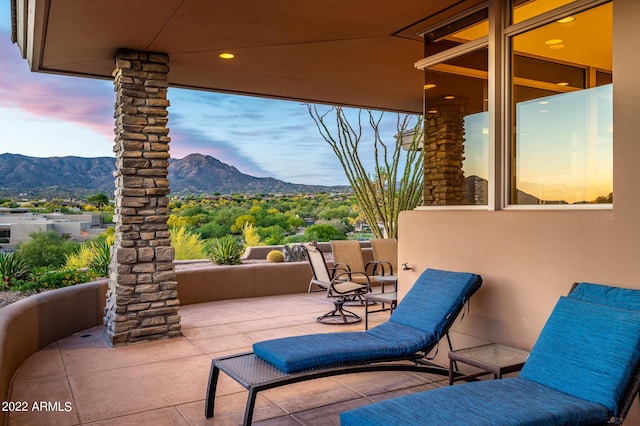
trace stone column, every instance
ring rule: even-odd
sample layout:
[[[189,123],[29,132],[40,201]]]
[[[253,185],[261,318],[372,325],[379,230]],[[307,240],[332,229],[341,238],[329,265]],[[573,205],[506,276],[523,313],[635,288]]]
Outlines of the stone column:
[[[120,50],[116,56],[116,65],[113,73],[116,96],[115,111],[115,147],[116,158],[115,187],[115,212],[114,217],[116,236],[111,256],[110,276],[104,320],[107,339],[112,346],[182,335],[178,312],[177,285],[173,263],[174,251],[170,243],[167,221],[169,214],[168,203],[169,185],[168,178],[169,141],[167,89],[168,85],[169,57],[165,54]]]
[[[464,118],[466,114],[465,102],[461,99],[457,99],[430,106],[425,116],[424,175],[424,205],[428,206],[445,205],[458,205],[463,204],[464,180],[464,174],[462,167],[464,148]]]

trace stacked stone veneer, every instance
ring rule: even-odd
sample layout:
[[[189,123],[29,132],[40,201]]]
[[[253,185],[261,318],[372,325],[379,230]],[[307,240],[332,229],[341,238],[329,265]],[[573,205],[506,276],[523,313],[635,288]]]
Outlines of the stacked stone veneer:
[[[169,58],[164,54],[129,51],[119,51],[116,57],[116,66],[113,73],[116,96],[115,113],[115,147],[116,159],[115,186],[115,222],[116,237],[111,256],[111,268],[104,322],[107,339],[112,346],[182,335],[178,312],[177,285],[173,262],[174,250],[171,245],[167,223],[169,212],[168,205],[169,183],[167,178],[168,170],[169,148],[167,98]]]
[[[432,206],[441,205],[459,205],[464,203],[464,176],[462,165],[464,158],[464,118],[466,114],[465,100],[459,99],[431,105],[425,119],[424,174],[424,205]]]

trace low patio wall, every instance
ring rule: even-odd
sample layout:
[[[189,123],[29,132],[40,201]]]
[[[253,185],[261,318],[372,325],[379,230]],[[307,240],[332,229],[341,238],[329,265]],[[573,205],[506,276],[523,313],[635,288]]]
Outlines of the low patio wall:
[[[14,374],[29,357],[41,349],[60,339],[103,323],[108,279],[98,281],[45,292],[31,296],[0,309],[0,394],[3,400],[8,400],[11,383]],[[312,274],[308,262],[293,262],[291,263],[261,263],[232,266],[218,266],[195,269],[177,270],[178,296],[182,305],[228,299],[298,293],[306,292]],[[5,423],[5,413],[0,411],[0,425]]]

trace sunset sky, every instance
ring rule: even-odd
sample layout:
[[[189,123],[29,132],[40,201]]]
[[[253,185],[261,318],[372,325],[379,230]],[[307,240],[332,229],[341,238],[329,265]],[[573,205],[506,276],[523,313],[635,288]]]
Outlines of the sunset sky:
[[[272,177],[294,183],[330,185],[347,185],[345,175],[330,147],[320,136],[304,103],[176,89],[169,89],[168,97],[171,103],[169,110],[170,152],[173,158],[182,158],[191,153],[208,154],[239,169],[243,173],[260,177]],[[64,156],[96,157],[103,156],[114,157],[112,150],[114,133],[113,106],[115,99],[112,81],[43,74],[30,72],[26,60],[22,59],[18,47],[10,42],[10,10],[7,2],[3,2],[0,11],[0,121],[3,132],[0,142],[0,153],[11,153],[39,157]],[[385,140],[392,140],[396,130],[396,114],[387,114],[386,135]],[[370,155],[362,154],[362,159],[373,160],[372,150]]]

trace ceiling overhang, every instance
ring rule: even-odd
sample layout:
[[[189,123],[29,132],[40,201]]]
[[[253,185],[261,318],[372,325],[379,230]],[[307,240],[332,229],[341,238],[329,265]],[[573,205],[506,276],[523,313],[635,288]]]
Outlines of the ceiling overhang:
[[[12,0],[12,36],[33,71],[97,78],[111,79],[116,51],[122,48],[167,53],[170,58],[170,86],[231,93],[418,113],[422,111],[423,74],[414,68],[414,63],[423,57],[423,41],[416,35],[421,29],[478,4],[480,0],[348,0],[298,1],[294,0],[140,0],[78,1],[74,0]],[[218,55],[223,52],[232,52],[236,58],[224,61]]]

